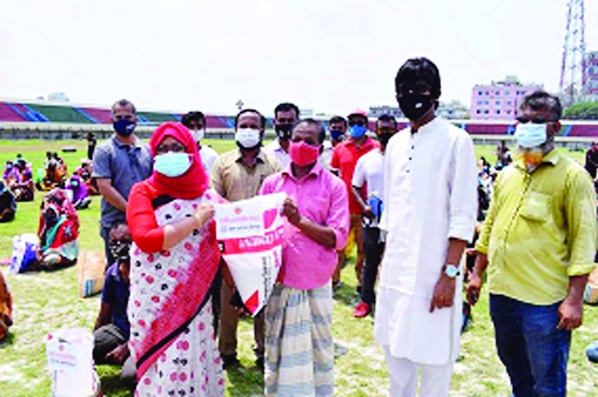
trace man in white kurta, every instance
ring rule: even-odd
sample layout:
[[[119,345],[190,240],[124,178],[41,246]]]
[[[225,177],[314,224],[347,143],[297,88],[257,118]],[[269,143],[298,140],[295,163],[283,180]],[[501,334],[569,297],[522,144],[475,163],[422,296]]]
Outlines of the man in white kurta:
[[[477,208],[477,172],[473,143],[467,132],[434,115],[434,110],[431,106],[424,117],[416,112],[423,105],[416,102],[403,106],[399,97],[399,104],[409,118],[409,105],[415,114],[410,120],[427,120],[413,132],[414,123],[391,139],[386,150],[385,173],[385,208],[380,227],[387,231],[386,246],[379,283],[374,332],[376,341],[383,346],[389,371],[392,396],[415,396],[417,388],[417,370],[422,374],[420,396],[448,397],[453,364],[459,353],[462,279],[460,275],[453,275],[448,283],[454,282],[454,295],[448,304],[435,306],[438,285],[446,282],[444,271],[448,267],[462,267],[462,249],[473,237]]]

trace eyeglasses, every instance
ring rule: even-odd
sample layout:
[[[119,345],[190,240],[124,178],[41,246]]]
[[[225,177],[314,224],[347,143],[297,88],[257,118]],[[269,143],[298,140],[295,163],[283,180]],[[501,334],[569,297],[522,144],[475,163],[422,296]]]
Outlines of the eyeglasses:
[[[366,122],[362,120],[358,120],[356,121],[349,121],[349,123],[348,123],[350,127],[357,125],[360,126],[365,126],[366,124]]]
[[[381,134],[383,133],[387,133],[392,134],[396,132],[396,129],[389,127],[382,127],[384,128],[379,128],[378,127],[377,132]]]
[[[533,124],[543,124],[548,123],[555,122],[558,120],[549,119],[545,119],[541,117],[537,117],[531,118],[524,116],[520,116],[515,119],[519,122],[523,124],[531,122]]]
[[[172,152],[176,153],[185,152],[185,146],[181,144],[177,143],[171,145],[167,145],[161,144],[156,147],[156,153],[159,154],[164,154],[168,152]]]

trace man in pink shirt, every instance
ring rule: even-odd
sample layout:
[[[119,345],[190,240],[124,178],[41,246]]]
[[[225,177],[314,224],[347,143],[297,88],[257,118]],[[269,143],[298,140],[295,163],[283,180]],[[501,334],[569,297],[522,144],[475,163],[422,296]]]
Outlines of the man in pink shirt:
[[[334,384],[334,355],[332,339],[332,310],[333,306],[331,278],[336,266],[337,253],[346,243],[349,227],[349,213],[347,192],[343,181],[318,165],[318,156],[324,139],[319,121],[305,118],[293,127],[289,151],[292,163],[282,172],[269,176],[263,183],[260,194],[284,192],[289,196],[284,203],[282,213],[286,217],[282,263],[278,279],[266,308],[265,395],[305,395],[332,396]]]

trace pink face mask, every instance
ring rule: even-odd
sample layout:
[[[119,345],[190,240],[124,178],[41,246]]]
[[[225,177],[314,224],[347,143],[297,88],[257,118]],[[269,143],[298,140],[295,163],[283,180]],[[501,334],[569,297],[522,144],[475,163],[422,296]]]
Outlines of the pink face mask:
[[[318,158],[319,154],[319,147],[310,145],[302,141],[300,142],[291,142],[289,148],[289,154],[293,163],[298,166],[304,166],[312,164],[316,162]]]

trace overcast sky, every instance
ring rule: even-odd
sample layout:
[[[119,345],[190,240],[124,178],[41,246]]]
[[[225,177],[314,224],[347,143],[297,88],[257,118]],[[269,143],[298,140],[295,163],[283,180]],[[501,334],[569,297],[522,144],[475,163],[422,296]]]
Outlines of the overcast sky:
[[[182,111],[197,109],[212,113],[221,112],[234,113],[237,99],[270,115],[277,102],[288,101],[321,112],[345,114],[356,107],[367,108],[374,105],[395,105],[393,79],[399,67],[408,57],[427,56],[440,67],[444,101],[457,99],[469,106],[472,85],[517,75],[521,81],[543,83],[550,91],[558,88],[568,0],[279,0],[225,1],[181,0],[1,0],[0,23],[0,97],[31,99],[56,91],[65,92],[72,102],[109,105],[121,96],[132,100],[139,108]],[[588,50],[598,50],[598,1],[586,1],[586,44]]]

